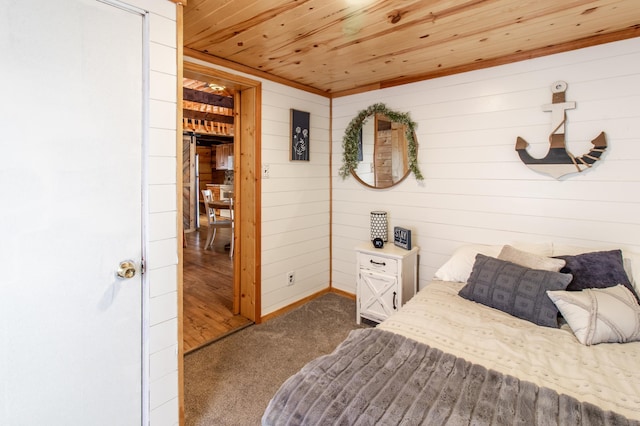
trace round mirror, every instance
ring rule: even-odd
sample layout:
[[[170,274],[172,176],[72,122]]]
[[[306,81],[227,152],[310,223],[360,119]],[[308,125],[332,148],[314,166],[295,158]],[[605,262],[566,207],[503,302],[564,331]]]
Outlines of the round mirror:
[[[373,188],[389,188],[404,180],[412,170],[418,180],[423,178],[417,167],[417,144],[415,134],[415,125],[407,115],[388,110],[384,104],[376,104],[359,113],[351,122],[345,132],[345,136],[343,140],[343,165],[339,172],[343,178],[351,174],[364,185]]]
[[[388,188],[398,183],[407,177],[410,171],[408,164],[408,145],[406,135],[406,125],[392,121],[383,114],[377,113],[363,123],[358,153],[358,165],[351,173],[362,183],[368,186],[376,188]]]

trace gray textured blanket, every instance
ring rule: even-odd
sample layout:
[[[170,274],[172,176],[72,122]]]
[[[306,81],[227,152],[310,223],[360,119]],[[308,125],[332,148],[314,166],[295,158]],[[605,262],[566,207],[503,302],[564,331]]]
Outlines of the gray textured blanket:
[[[515,378],[498,373],[404,337],[376,329],[353,330],[346,340],[331,354],[314,360],[285,382],[269,404],[262,420],[263,425],[513,425],[640,425],[638,421],[630,421],[623,417],[595,406]]]

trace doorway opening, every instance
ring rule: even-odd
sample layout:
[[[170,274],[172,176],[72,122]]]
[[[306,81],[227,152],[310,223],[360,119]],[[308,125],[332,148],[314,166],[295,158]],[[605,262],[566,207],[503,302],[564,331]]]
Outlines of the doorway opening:
[[[196,64],[185,62],[183,78],[183,224],[186,244],[183,249],[182,326],[183,352],[187,353],[256,322],[260,322],[259,273],[259,206],[260,182],[256,178],[260,160],[260,83]],[[203,190],[209,190],[218,208],[212,209],[218,224],[232,220],[233,226],[215,226],[215,236],[211,238]],[[225,207],[225,202],[233,208],[233,219],[230,210]]]

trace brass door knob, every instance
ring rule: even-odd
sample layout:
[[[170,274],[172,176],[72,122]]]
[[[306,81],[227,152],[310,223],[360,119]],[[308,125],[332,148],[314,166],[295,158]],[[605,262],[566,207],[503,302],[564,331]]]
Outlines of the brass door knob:
[[[120,263],[117,273],[118,277],[125,279],[129,279],[135,276],[136,272],[135,263],[131,260],[125,260]]]

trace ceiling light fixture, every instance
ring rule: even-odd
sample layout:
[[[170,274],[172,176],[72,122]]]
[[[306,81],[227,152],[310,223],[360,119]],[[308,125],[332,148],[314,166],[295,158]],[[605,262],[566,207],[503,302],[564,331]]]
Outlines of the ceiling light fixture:
[[[227,88],[224,86],[220,85],[216,83],[209,83],[208,86],[211,89],[215,91],[220,92],[224,91]]]

